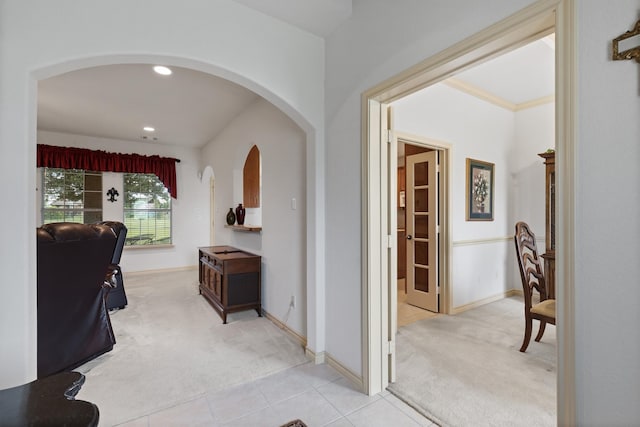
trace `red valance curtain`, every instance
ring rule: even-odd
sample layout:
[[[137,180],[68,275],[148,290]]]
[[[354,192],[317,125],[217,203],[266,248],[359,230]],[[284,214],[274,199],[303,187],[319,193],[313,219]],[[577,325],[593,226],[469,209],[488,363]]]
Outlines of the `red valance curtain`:
[[[78,169],[107,172],[140,173],[155,173],[173,198],[177,198],[177,187],[175,163],[181,161],[177,159],[132,154],[111,153],[99,150],[93,150],[70,147],[63,147],[37,144],[37,167],[45,167],[71,169]]]

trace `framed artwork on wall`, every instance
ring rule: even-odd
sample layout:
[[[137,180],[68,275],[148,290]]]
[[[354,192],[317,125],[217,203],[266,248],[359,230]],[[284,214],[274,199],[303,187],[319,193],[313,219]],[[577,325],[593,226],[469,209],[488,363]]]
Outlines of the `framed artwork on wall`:
[[[494,164],[482,161],[466,158],[466,221],[493,221],[494,217],[493,213],[494,209]]]

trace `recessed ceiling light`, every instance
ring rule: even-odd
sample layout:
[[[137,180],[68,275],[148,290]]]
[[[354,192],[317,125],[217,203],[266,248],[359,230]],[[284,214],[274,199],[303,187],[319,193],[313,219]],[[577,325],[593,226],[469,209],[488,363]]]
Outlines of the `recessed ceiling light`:
[[[153,68],[156,73],[163,75],[170,75],[172,74],[172,70],[167,67],[157,65],[159,66],[154,66]]]
[[[145,126],[143,129],[144,131],[149,132],[154,132],[155,130],[155,128],[149,126]]]

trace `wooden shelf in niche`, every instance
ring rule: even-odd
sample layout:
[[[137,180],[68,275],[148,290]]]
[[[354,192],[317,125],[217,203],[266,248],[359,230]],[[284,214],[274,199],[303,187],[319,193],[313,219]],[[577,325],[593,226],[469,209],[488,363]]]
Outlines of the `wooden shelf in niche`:
[[[225,228],[230,228],[236,231],[249,232],[261,232],[263,227],[257,226],[235,225],[225,225]]]

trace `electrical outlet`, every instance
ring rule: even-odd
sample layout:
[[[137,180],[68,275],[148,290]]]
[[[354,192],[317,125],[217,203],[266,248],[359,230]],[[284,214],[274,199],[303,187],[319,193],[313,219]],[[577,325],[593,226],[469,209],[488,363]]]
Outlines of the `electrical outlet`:
[[[290,306],[293,308],[295,308],[296,304],[296,300],[295,295],[292,295],[290,301]]]

